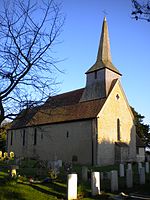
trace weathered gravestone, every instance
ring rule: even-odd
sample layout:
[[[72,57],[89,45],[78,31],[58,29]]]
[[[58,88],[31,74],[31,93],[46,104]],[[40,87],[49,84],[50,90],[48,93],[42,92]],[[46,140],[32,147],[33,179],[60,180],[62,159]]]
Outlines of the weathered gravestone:
[[[146,162],[145,165],[145,169],[146,173],[149,173],[149,162]]]
[[[124,177],[124,164],[121,163],[119,166],[119,173],[120,177]]]
[[[118,172],[116,170],[112,170],[111,173],[111,192],[118,191]]]
[[[127,188],[132,188],[133,186],[133,178],[132,169],[127,169],[126,172],[126,184]]]
[[[140,185],[145,184],[145,168],[143,167],[141,168],[140,169],[139,177],[140,175],[139,179],[140,177],[140,184],[142,184]]]
[[[100,172],[92,172],[91,177],[91,184],[92,194],[93,196],[101,194],[100,193]]]
[[[138,162],[138,172],[140,175],[140,170],[142,167],[142,163],[140,162]]]

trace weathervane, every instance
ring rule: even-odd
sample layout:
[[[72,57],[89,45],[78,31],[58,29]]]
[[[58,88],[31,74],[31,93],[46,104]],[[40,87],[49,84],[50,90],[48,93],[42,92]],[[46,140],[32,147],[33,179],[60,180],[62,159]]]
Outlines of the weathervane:
[[[105,17],[106,16],[108,15],[108,12],[105,10],[102,11]]]

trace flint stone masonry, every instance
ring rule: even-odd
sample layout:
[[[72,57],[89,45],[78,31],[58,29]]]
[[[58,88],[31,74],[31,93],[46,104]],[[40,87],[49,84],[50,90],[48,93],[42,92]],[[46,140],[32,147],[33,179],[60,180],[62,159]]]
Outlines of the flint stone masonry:
[[[68,174],[68,196],[67,194],[68,200],[72,200],[77,199],[77,174]]]
[[[133,178],[132,169],[127,169],[126,172],[126,184],[127,188],[132,188],[133,186]]]
[[[111,171],[111,192],[118,191],[118,172],[116,170],[112,170],[114,171]]]
[[[92,172],[91,177],[91,183],[92,195],[95,196],[100,194],[100,172]]]

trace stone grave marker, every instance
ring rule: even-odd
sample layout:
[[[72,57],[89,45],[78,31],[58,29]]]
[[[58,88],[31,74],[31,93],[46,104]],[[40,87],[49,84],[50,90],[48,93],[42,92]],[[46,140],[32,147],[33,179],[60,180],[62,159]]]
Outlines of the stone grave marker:
[[[149,162],[146,162],[145,165],[145,169],[146,173],[149,173]]]
[[[126,184],[127,188],[132,188],[133,186],[133,178],[132,169],[127,169],[126,172]]]
[[[139,179],[140,177],[140,184],[142,184],[140,185],[145,184],[145,168],[143,167],[141,168],[140,169],[139,177],[140,175]]]
[[[91,183],[92,195],[95,196],[100,194],[100,172],[92,172],[91,177]]]
[[[112,170],[111,173],[111,192],[118,191],[118,172],[116,170]]]
[[[67,194],[68,200],[72,200],[77,199],[77,174],[68,174],[68,193]]]
[[[120,177],[124,177],[125,173],[124,172],[124,164],[121,163],[119,166],[119,173]]]

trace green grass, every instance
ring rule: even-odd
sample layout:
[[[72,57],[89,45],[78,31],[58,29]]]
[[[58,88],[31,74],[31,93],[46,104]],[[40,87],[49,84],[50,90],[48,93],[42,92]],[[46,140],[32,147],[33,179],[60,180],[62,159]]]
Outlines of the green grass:
[[[4,172],[0,171],[0,200],[32,200],[36,199],[40,200],[59,199],[66,199],[67,189],[67,174],[62,170],[60,176],[57,181],[50,183],[34,184],[30,184],[27,177],[24,182],[16,182],[16,180],[10,179],[8,175],[7,171],[5,168]],[[82,182],[81,179],[81,166],[77,165],[73,167],[72,172],[76,172],[78,175],[78,194],[81,196],[79,197],[85,199],[83,200],[100,199],[107,199],[108,196],[115,195],[110,193],[110,180],[103,180],[103,182],[101,182],[101,189],[103,192],[101,196],[93,198],[91,195],[91,186],[90,182]],[[119,178],[119,190],[118,194],[121,192],[129,193],[131,192],[135,192],[139,191],[144,194],[149,193],[150,179],[150,174],[146,176],[147,182],[148,183],[142,186],[138,185],[139,179],[137,173],[137,166],[135,165],[133,166],[134,170],[134,188],[130,189],[127,189],[125,185],[125,179],[123,178]],[[101,167],[97,167],[93,168],[89,167],[90,170],[95,171],[105,172],[110,171],[114,169],[118,169],[117,165],[113,166]],[[26,171],[26,168],[21,169]]]
[[[0,200],[31,200],[35,199],[42,200],[47,200],[61,198],[65,198],[66,192],[66,187],[64,184],[60,183],[55,183],[39,184],[35,184],[25,183],[27,184],[21,183],[17,183],[16,180],[11,180],[8,178],[8,174],[3,172],[0,172]]]

